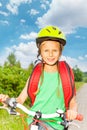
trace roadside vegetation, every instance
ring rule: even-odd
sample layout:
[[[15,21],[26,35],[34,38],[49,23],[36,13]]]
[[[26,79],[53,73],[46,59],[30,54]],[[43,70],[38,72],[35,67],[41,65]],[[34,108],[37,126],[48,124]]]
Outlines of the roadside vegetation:
[[[33,63],[30,64],[27,69],[23,69],[21,66],[20,61],[17,61],[15,56],[12,52],[7,58],[7,60],[2,67],[1,65],[0,68],[0,93],[8,94],[11,97],[17,97],[25,85],[26,82],[28,78],[31,73],[34,66]],[[0,110],[0,130],[24,130],[24,125],[23,127],[22,119],[20,117],[16,116],[12,116],[8,114],[5,110]],[[87,72],[83,73],[78,67],[79,66],[75,66],[73,69],[73,70],[75,77],[75,83],[77,91],[78,91],[78,88],[79,90],[81,86],[85,83],[87,83]],[[29,105],[29,98],[26,102],[26,105]]]
[[[76,89],[77,91],[83,86],[84,82],[75,82]]]

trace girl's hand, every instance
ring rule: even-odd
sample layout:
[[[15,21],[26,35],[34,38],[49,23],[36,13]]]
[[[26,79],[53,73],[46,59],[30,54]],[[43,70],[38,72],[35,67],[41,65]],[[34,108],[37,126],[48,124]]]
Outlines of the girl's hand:
[[[77,116],[77,112],[74,110],[67,110],[66,114],[67,118],[67,120],[75,120]]]
[[[0,103],[1,101],[3,105],[5,105],[4,101],[5,102],[8,97],[9,99],[9,96],[4,94],[0,94]]]

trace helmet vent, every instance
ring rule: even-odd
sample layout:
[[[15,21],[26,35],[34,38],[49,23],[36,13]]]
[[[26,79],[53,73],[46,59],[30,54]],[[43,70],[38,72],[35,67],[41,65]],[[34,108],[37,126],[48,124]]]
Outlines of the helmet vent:
[[[55,29],[57,28],[53,27],[52,26],[53,30],[57,30]]]
[[[50,34],[50,30],[49,29],[45,29],[49,32]]]
[[[62,32],[60,30],[58,34],[61,34]]]

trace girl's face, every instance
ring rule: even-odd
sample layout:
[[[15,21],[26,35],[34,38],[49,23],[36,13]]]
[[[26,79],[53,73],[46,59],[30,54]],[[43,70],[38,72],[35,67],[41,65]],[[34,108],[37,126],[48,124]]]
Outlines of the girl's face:
[[[42,43],[41,44],[40,48],[41,56],[44,62],[49,65],[53,65],[58,61],[61,54],[61,53],[60,49],[61,51],[60,47],[60,43],[56,41],[52,41],[48,40],[50,41],[45,41]]]

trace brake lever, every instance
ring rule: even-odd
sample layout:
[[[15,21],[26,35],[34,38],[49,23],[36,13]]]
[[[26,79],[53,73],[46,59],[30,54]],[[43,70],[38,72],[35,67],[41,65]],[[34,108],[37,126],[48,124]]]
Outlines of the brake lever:
[[[11,115],[20,115],[20,113],[15,111],[15,109],[6,107],[4,106],[0,106],[0,109],[4,109],[8,111],[7,112]]]

